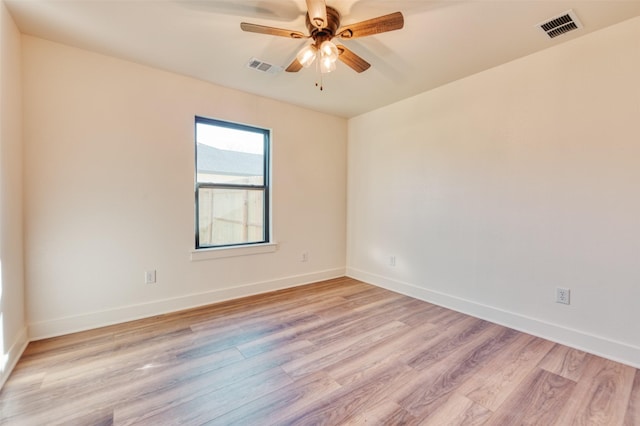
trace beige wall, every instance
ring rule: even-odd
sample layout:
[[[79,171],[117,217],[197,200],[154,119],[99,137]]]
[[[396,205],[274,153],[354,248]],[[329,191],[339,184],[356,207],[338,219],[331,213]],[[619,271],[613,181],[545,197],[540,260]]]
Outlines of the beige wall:
[[[24,307],[23,223],[22,218],[22,139],[21,128],[22,124],[21,105],[21,50],[20,34],[5,7],[4,3],[0,1],[0,272],[0,388],[27,344],[27,335]]]
[[[347,124],[346,120],[127,62],[23,35],[24,79],[25,202],[27,315],[32,339],[83,329],[331,277],[345,275],[346,150]],[[194,245],[194,115],[239,122],[272,129],[272,201],[273,235],[280,246],[272,253],[197,261],[189,259]],[[144,270],[157,269],[157,284],[144,284]],[[300,261],[303,250],[309,253],[307,262]],[[322,127],[323,135],[306,131]]]
[[[616,359],[640,366],[640,182],[640,18],[631,20],[355,118],[349,121],[348,182],[348,274],[372,282]],[[571,288],[572,305],[555,304],[555,287]],[[396,256],[396,267],[388,265],[390,256]]]

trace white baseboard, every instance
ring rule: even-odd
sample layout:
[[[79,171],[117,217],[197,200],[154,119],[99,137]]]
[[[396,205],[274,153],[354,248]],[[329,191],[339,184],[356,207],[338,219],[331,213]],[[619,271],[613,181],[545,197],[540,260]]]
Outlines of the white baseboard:
[[[635,346],[578,330],[568,328],[561,325],[511,312],[465,299],[420,287],[415,285],[353,268],[347,268],[346,276],[418,299],[441,306],[533,335],[618,362],[626,364],[636,368],[640,368],[640,348]]]
[[[19,333],[7,353],[0,358],[0,390],[2,388],[12,372],[27,346],[29,342],[27,331],[27,327],[24,327]]]
[[[101,327],[202,306],[248,296],[302,285],[329,279],[342,277],[346,274],[344,267],[301,275],[291,276],[277,279],[214,290],[202,293],[192,294],[140,304],[125,306],[113,309],[66,317],[29,324],[29,336],[32,341]]]

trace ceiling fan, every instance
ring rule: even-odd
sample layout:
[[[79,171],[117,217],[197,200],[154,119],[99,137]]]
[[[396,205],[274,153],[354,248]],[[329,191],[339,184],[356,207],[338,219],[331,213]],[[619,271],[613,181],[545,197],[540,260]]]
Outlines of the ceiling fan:
[[[308,67],[318,58],[318,67],[321,73],[326,73],[335,70],[335,63],[338,59],[357,72],[361,73],[371,67],[369,63],[343,45],[335,45],[331,39],[338,38],[345,40],[378,34],[403,28],[404,24],[404,19],[401,12],[397,12],[342,27],[340,27],[340,13],[334,8],[326,5],[325,0],[306,0],[308,12],[306,14],[306,25],[310,35],[306,35],[301,32],[242,22],[240,27],[244,31],[297,39],[310,38],[314,41],[299,51],[292,63],[286,68],[286,72],[297,72],[304,67]]]

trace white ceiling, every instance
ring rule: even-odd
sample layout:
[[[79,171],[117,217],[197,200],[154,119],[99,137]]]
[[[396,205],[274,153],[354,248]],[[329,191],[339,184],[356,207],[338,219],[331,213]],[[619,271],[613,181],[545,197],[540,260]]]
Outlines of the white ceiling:
[[[592,0],[572,1],[550,0],[480,0],[458,1],[414,0],[326,0],[342,14],[342,26],[397,11],[404,13],[405,25],[401,30],[342,42],[350,49],[371,63],[372,67],[360,75],[340,62],[336,71],[324,76],[324,91],[319,91],[315,84],[318,76],[313,68],[302,70],[298,73],[264,73],[248,68],[247,64],[252,57],[285,68],[308,41],[243,32],[240,28],[241,21],[307,32],[304,22],[305,0],[4,0],[21,31],[28,34],[201,79],[206,81],[344,117],[352,117],[481,71],[640,15],[640,0]],[[551,40],[535,25],[572,8],[585,27]]]

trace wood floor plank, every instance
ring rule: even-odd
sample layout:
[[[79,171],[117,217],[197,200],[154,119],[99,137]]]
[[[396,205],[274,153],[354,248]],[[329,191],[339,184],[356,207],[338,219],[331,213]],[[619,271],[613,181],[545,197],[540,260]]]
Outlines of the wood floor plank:
[[[396,403],[392,401],[384,401],[372,408],[352,415],[341,421],[341,426],[381,425],[413,425],[418,423],[417,420]]]
[[[227,413],[245,404],[253,401],[270,392],[277,391],[294,383],[280,368],[276,367],[253,376],[240,380],[229,382],[226,386],[212,391],[210,388],[204,388],[197,392],[186,392],[181,394],[180,398],[174,399],[163,406],[159,406],[141,413],[137,416],[128,416],[127,420],[117,421],[120,425],[150,424],[148,425],[171,424],[178,417],[182,424],[202,424]]]
[[[25,396],[32,395],[39,390],[46,375],[46,373],[42,371],[30,373],[29,374],[21,373],[17,374],[14,372],[11,376],[11,381],[7,381],[4,386],[1,393],[2,395],[2,399],[0,399],[0,405],[4,405],[14,399],[18,400],[25,399]]]
[[[211,425],[236,425],[240,426],[249,425],[274,425],[283,424],[284,417],[293,413],[300,413],[305,411],[307,407],[316,401],[324,399],[326,396],[340,388],[340,385],[324,372],[320,372],[304,376],[280,392],[271,392],[249,403],[243,405],[231,411],[208,422]]]
[[[421,325],[425,323],[432,323],[437,314],[444,308],[425,302],[412,305],[409,310],[398,317],[398,320],[407,324],[413,327]]]
[[[438,426],[444,425],[453,426],[477,426],[485,424],[493,414],[492,411],[473,401],[458,392],[454,392],[449,396],[444,404],[443,404],[419,424],[423,425]]]
[[[377,342],[402,331],[407,325],[395,321],[380,325],[380,326],[361,334],[351,335],[349,339],[341,340],[329,345],[324,345],[315,352],[282,365],[283,370],[293,377],[299,377],[310,373],[319,371],[327,367],[341,362],[346,359],[355,355],[361,355]]]
[[[462,321],[457,322],[455,327],[449,328],[449,333],[443,334],[421,346],[418,353],[414,353],[409,357],[404,357],[407,364],[418,370],[423,370],[454,353],[464,346],[472,343],[488,329],[493,325],[486,321],[480,320],[470,317],[466,317],[458,314],[458,319],[462,319]]]
[[[102,359],[111,355],[115,346],[115,342],[112,332],[105,336],[92,336],[88,333],[77,333],[80,334],[87,334],[89,338],[89,343],[74,339],[65,339],[59,338],[51,339],[55,343],[47,343],[33,342],[29,344],[14,371],[16,375],[25,373],[29,375],[31,371],[41,371],[41,364],[44,360],[49,366],[55,366],[65,370],[68,366],[76,363],[78,359],[83,359],[93,357]],[[32,349],[32,344],[36,346]],[[56,346],[59,342],[60,346]]]
[[[31,343],[0,393],[0,425],[191,425],[377,424],[381,425],[454,424],[521,424],[566,425],[575,424],[640,425],[640,374],[638,370],[349,278],[340,278]]]
[[[553,343],[530,335],[521,334],[507,347],[491,359],[475,374],[457,390],[471,400],[494,412],[511,395],[554,345]]]
[[[640,425],[640,370],[636,370],[632,391],[630,395],[629,402],[624,422],[624,426],[635,426]]]
[[[394,298],[391,299],[379,300],[366,305],[353,308],[350,314],[337,317],[313,329],[307,330],[306,337],[315,344],[322,346],[330,344],[334,341],[343,339],[352,335],[357,335],[361,333],[366,332],[388,322],[393,321],[391,314],[398,309],[402,309],[410,300],[406,298]]]
[[[444,308],[440,308],[440,312],[434,315],[428,322],[441,326],[446,326],[458,322],[461,315],[466,318],[466,315],[458,313],[458,312]]]
[[[317,327],[325,321],[317,316],[309,316],[303,321],[298,321],[294,327],[288,327],[278,331],[257,337],[244,343],[236,345],[236,346],[246,359],[278,348],[288,343],[301,340],[301,335],[306,330]],[[305,338],[304,340],[309,340]]]
[[[82,380],[90,382],[114,373],[112,358],[117,357],[120,367],[114,372],[116,373],[152,365],[165,364],[174,360],[177,353],[175,348],[191,342],[192,334],[191,330],[186,328],[148,339],[141,339],[136,345],[131,344],[121,347],[116,347],[106,356],[92,356],[68,361],[64,368],[59,364],[50,369],[42,384],[42,389],[54,386],[58,383],[71,380],[75,377],[82,377]],[[148,353],[155,353],[151,358]]]
[[[398,404],[394,402],[389,401],[385,401],[385,405],[393,404],[392,407],[397,407],[393,411],[389,411],[388,409],[383,412],[376,412],[377,417],[379,420],[379,425],[394,425],[411,426],[419,424],[419,419],[416,418]]]
[[[420,343],[430,340],[442,334],[442,331],[432,324],[428,323],[409,329],[404,329],[384,339],[379,340],[369,347],[365,354],[357,353],[352,356],[346,357],[339,362],[327,366],[323,369],[329,374],[340,384],[345,385],[357,381],[370,374],[370,372],[375,371],[382,365],[390,365],[397,362],[406,355],[415,351],[417,347],[420,347]]]
[[[93,404],[108,401],[113,407],[126,400],[140,399],[147,402],[160,395],[168,388],[173,388],[178,384],[187,385],[196,389],[198,384],[207,379],[209,375],[229,364],[234,359],[232,354],[225,353],[209,359],[198,368],[194,365],[177,364],[172,369],[170,365],[160,365],[159,368],[145,369],[118,366],[113,368],[112,374],[106,375],[98,380],[86,380],[81,376],[74,376],[65,381],[61,381],[48,388],[41,388],[29,398],[25,398],[2,407],[3,416],[10,417],[31,419],[40,424],[48,424],[56,422],[68,425],[67,419],[89,414],[94,410]],[[119,363],[116,357],[114,365]],[[236,356],[241,356],[235,350]],[[4,401],[0,397],[0,404]]]
[[[238,348],[242,347],[247,353],[255,355],[255,354],[267,351],[273,346],[264,345],[257,347],[260,343],[256,341],[268,342],[271,339],[275,339],[284,335],[291,335],[290,331],[299,327],[305,329],[318,323],[316,315],[304,315],[303,317],[291,318],[280,323],[267,320],[263,320],[258,324],[237,329],[231,330],[225,329],[218,332],[213,332],[209,329],[201,332],[195,331],[196,337],[193,345],[190,351],[195,352],[206,352],[211,353],[234,347]],[[295,339],[285,339],[284,341],[291,340]]]
[[[495,353],[502,349],[519,334],[515,331],[498,326],[492,325],[478,337],[457,350],[448,357],[419,372],[395,398],[405,409],[418,418],[427,418],[446,402],[449,395],[474,374]]]
[[[561,345],[556,345],[540,363],[540,367],[548,371],[574,381],[579,381],[589,358],[585,352],[581,351]]]
[[[572,422],[577,424],[600,425],[622,425],[625,417],[625,412],[628,406],[636,371],[634,368],[598,357],[589,354],[589,361],[583,373],[584,380],[579,381],[571,399],[558,415],[557,425],[563,425]]]
[[[533,371],[510,399],[501,406],[489,420],[488,425],[555,425],[558,412],[569,402],[576,383],[559,375],[538,368]],[[562,426],[572,423],[557,423]]]
[[[285,418],[282,424],[322,424],[331,425],[340,424],[348,419],[353,415],[373,410],[385,401],[386,397],[402,387],[407,380],[416,374],[411,368],[403,364],[395,364],[379,371],[364,379],[349,386],[344,386],[329,395],[322,400],[316,402],[308,407],[304,412],[294,414]]]
[[[313,347],[308,341],[299,341],[266,353],[247,359],[235,359],[222,367],[211,370],[206,370],[207,363],[202,364],[202,369],[197,372],[188,371],[182,374],[171,376],[157,382],[157,387],[152,387],[145,391],[141,390],[133,397],[120,401],[115,411],[116,418],[119,422],[132,417],[138,418],[153,409],[161,410],[162,416],[167,417],[166,409],[180,403],[181,398],[186,394],[188,398],[195,394],[217,391],[225,387],[257,376],[268,375],[270,371],[278,371],[280,365],[296,357],[308,353]]]

